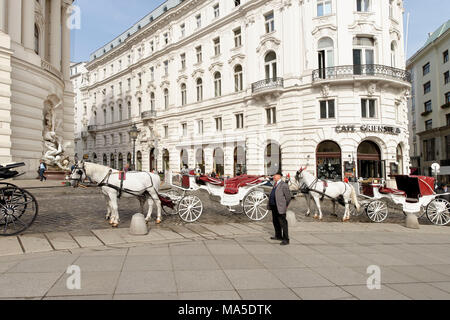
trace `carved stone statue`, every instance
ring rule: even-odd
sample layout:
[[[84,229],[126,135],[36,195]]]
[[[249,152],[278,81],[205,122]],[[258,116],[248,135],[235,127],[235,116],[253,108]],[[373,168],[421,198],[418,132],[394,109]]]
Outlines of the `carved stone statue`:
[[[56,133],[60,128],[62,124],[61,119],[57,120],[56,116],[56,112],[58,108],[62,105],[62,101],[53,107],[50,107],[45,116],[45,124],[43,137],[44,139],[44,152],[43,159],[47,165],[52,166],[56,166],[63,170],[69,170],[69,157],[64,155],[65,149],[70,143],[63,144],[63,138]]]

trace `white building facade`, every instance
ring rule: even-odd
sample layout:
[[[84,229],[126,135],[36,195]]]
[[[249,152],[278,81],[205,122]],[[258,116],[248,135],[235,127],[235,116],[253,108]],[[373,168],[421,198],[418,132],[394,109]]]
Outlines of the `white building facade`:
[[[206,173],[214,171],[222,175],[231,176],[244,172],[251,174],[272,174],[278,170],[293,174],[302,166],[323,178],[387,177],[391,174],[409,172],[408,124],[406,102],[410,88],[409,75],[406,71],[403,44],[402,1],[337,0],[285,1],[247,0],[169,0],[124,33],[92,54],[91,59],[86,65],[89,82],[80,90],[88,109],[89,126],[84,127],[88,148],[84,153],[97,162],[119,167],[132,158],[132,142],[127,135],[131,125],[136,124],[141,132],[136,142],[137,169],[178,170],[186,165],[190,168],[199,167]]]
[[[68,7],[72,4],[72,0],[0,0],[0,163],[25,162],[27,172],[24,178],[36,178],[36,171],[45,151],[44,138],[45,116],[49,109],[61,102],[63,107],[58,109],[56,118],[62,123],[57,133],[69,144],[73,139],[73,95],[69,72],[70,54],[70,32],[65,23],[68,16]],[[66,150],[67,156],[73,154],[73,149],[69,145]]]

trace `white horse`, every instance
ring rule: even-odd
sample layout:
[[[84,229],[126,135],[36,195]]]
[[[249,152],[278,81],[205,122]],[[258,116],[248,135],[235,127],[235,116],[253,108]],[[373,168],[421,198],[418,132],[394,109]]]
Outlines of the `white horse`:
[[[349,205],[351,201],[355,206],[357,211],[360,212],[360,205],[357,199],[356,193],[352,185],[344,182],[325,182],[316,178],[311,174],[304,167],[297,171],[295,179],[300,188],[306,188],[308,191],[306,197],[308,208],[307,216],[310,216],[310,199],[313,198],[316,205],[316,208],[319,212],[319,217],[316,210],[315,213],[314,218],[321,221],[323,217],[320,205],[320,201],[325,196],[337,201],[341,196],[345,204],[345,210],[343,220],[343,222],[350,220],[350,209]]]
[[[153,209],[153,202],[157,207],[157,224],[161,223],[161,203],[158,193],[160,185],[160,176],[149,172],[126,172],[124,181],[121,181],[119,171],[108,167],[97,164],[81,161],[75,167],[71,175],[71,185],[75,188],[87,178],[101,187],[102,192],[107,202],[107,210],[106,219],[110,220],[110,224],[114,227],[118,227],[119,223],[118,200],[119,196],[128,197],[137,197],[140,202],[141,212],[144,213],[144,204],[147,201],[149,207],[146,219],[147,224],[150,220]]]

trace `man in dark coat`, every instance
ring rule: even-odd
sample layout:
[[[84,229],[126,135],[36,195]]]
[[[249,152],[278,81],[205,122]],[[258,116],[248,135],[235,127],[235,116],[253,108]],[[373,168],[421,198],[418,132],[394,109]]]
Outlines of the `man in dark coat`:
[[[291,194],[288,185],[281,179],[283,175],[280,171],[273,176],[274,186],[270,195],[269,200],[268,209],[272,211],[274,230],[275,228],[275,237],[272,237],[271,240],[278,240],[282,241],[281,245],[289,245],[288,223],[286,217],[287,209],[291,200]]]

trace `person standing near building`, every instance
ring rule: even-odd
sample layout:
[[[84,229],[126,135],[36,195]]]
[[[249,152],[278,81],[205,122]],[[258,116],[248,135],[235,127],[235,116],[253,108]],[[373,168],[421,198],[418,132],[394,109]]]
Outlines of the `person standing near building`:
[[[47,167],[44,161],[42,160],[40,160],[39,171],[39,175],[41,183],[44,179],[46,182],[47,178],[44,175],[47,169]]]
[[[286,217],[287,209],[291,200],[291,194],[288,185],[281,179],[283,175],[281,172],[278,172],[273,176],[274,186],[270,195],[269,200],[268,209],[272,211],[273,223],[275,231],[275,237],[271,237],[271,240],[278,240],[282,241],[281,245],[289,245],[288,223]]]

